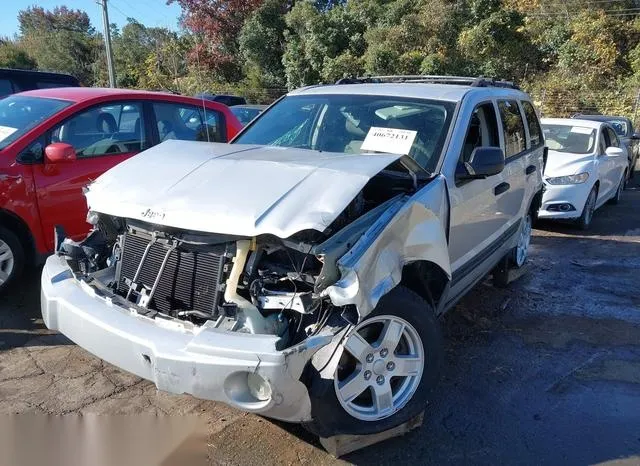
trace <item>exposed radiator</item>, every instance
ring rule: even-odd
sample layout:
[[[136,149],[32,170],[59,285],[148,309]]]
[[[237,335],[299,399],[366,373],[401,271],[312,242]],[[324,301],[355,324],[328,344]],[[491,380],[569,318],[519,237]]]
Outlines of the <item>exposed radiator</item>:
[[[212,314],[220,301],[221,283],[225,258],[223,253],[219,254],[208,252],[195,252],[176,249],[170,255],[155,293],[147,308],[168,314],[172,311],[187,310],[196,310]],[[152,239],[147,235],[127,233],[123,237],[118,289],[122,295],[126,295],[147,246]],[[168,248],[167,244],[155,243],[150,248],[137,282],[151,289],[157,277]]]

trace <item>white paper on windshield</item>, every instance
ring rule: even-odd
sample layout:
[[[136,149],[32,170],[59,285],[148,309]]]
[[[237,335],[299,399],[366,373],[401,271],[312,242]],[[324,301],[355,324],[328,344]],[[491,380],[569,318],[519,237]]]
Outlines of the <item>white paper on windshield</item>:
[[[594,130],[591,128],[574,126],[571,129],[571,133],[588,134],[592,134],[590,133]]]
[[[361,147],[361,151],[374,151],[395,154],[408,155],[418,132],[415,131],[391,128],[371,127]]]
[[[1,141],[8,137],[12,134],[17,131],[17,128],[14,128],[6,126],[0,126],[0,141]]]

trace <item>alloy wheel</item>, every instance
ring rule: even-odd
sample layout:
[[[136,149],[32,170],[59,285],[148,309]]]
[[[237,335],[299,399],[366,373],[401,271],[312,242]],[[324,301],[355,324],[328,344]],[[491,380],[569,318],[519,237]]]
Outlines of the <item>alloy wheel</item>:
[[[8,281],[13,271],[15,262],[13,253],[11,249],[7,243],[1,240],[0,241],[0,285],[1,285]]]
[[[411,399],[420,383],[425,360],[424,348],[418,333],[410,323],[397,316],[386,315],[374,317],[363,322],[354,329],[344,345],[344,350],[334,377],[334,386],[338,401],[348,414],[359,420],[374,421],[387,418],[403,408]]]

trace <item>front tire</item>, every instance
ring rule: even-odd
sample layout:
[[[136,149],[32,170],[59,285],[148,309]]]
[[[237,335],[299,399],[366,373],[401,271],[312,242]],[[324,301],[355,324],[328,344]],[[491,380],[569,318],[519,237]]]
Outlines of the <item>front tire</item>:
[[[613,205],[615,205],[619,203],[622,197],[624,189],[625,189],[626,185],[627,176],[627,172],[625,170],[618,186],[615,194],[613,198],[610,199],[609,203]]]
[[[590,228],[597,199],[597,186],[594,186],[590,192],[588,197],[585,203],[582,213],[577,222],[578,227],[582,230],[586,231]]]
[[[25,253],[22,244],[16,235],[10,230],[0,226],[0,293],[4,293],[21,274],[24,268],[25,260]]]
[[[338,349],[341,353],[338,366],[331,378],[314,371],[309,384],[313,420],[304,426],[317,436],[326,437],[341,434],[363,435],[376,433],[388,430],[412,419],[424,410],[440,377],[443,355],[443,346],[440,328],[432,307],[412,291],[402,286],[397,286],[380,300],[374,311],[351,331]]]

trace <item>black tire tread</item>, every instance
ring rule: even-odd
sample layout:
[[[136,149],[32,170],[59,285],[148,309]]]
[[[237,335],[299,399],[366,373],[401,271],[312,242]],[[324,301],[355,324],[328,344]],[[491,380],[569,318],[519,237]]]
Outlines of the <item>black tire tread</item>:
[[[328,437],[340,434],[365,435],[385,431],[410,420],[424,410],[439,379],[444,359],[444,346],[439,324],[433,308],[428,302],[406,287],[399,285],[382,298],[372,313],[368,317],[391,314],[388,309],[401,309],[396,314],[408,321],[414,326],[423,339],[425,355],[432,358],[425,360],[425,367],[419,387],[413,397],[405,407],[388,418],[373,422],[360,421],[350,416],[342,407],[336,397],[332,379],[322,379],[312,366],[311,374],[306,378],[312,405],[312,420],[303,425],[307,430],[321,437]],[[412,312],[419,313],[414,322],[406,317],[413,318]],[[394,306],[390,304],[401,302],[402,306]],[[429,338],[426,342],[425,337]]]

